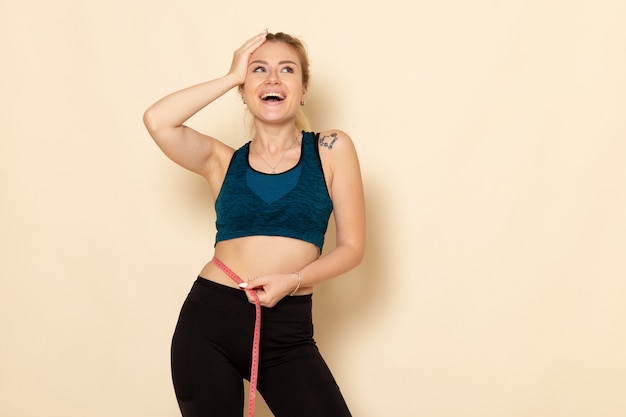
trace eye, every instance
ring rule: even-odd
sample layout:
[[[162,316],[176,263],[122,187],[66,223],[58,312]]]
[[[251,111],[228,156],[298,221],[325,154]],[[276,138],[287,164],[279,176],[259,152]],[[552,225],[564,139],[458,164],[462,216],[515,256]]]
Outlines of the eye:
[[[261,66],[260,66],[253,68],[253,72],[257,73],[261,72],[265,72],[265,68]]]
[[[294,69],[292,67],[288,66],[283,68],[282,68],[281,72],[288,73],[294,73]]]

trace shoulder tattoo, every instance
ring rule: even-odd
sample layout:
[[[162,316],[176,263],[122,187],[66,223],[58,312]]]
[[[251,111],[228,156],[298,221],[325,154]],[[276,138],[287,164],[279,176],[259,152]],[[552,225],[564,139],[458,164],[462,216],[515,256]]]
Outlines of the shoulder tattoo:
[[[334,143],[338,140],[338,136],[337,133],[331,133],[330,136],[324,135],[325,136],[319,138],[319,144],[320,146],[328,148],[329,150],[333,148]]]

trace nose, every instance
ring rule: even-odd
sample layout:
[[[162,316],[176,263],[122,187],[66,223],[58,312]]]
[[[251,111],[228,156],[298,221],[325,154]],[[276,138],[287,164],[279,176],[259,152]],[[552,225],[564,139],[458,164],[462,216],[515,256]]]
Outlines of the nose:
[[[266,83],[271,84],[276,84],[280,82],[280,81],[277,70],[275,69],[273,69],[269,71],[266,79]]]

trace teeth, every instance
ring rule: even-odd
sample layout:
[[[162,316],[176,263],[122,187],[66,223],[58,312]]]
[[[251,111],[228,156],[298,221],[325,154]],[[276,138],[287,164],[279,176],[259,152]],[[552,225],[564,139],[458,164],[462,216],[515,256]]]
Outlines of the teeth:
[[[283,101],[284,97],[282,94],[274,92],[269,92],[271,93],[267,93],[263,94],[261,98],[264,100],[270,98],[277,98]]]

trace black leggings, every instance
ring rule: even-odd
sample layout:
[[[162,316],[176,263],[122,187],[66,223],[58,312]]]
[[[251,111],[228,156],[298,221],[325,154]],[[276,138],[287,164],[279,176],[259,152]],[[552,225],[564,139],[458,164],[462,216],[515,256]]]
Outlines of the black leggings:
[[[249,303],[243,291],[216,283],[199,277],[194,284],[182,308],[173,338],[171,354],[173,383],[183,417],[228,417],[241,416],[244,405],[243,379],[249,379],[255,312],[253,304]],[[312,310],[312,296],[285,297],[273,308],[262,308],[260,359],[258,381],[258,391],[276,417],[347,417],[351,416],[337,384],[318,350],[313,337]]]

